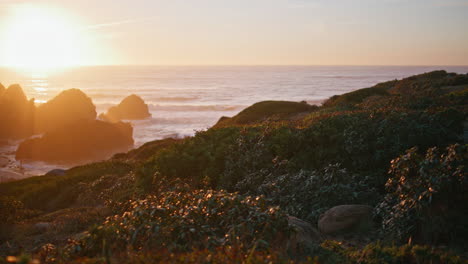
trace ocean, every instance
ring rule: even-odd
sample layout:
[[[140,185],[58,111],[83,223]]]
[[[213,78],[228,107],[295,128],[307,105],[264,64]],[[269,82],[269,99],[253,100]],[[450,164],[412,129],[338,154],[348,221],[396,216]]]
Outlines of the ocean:
[[[104,112],[111,106],[119,103],[122,99],[131,94],[136,94],[143,98],[150,107],[152,118],[139,121],[133,121],[135,145],[137,147],[148,141],[170,137],[181,137],[193,135],[196,131],[206,129],[215,124],[220,117],[234,115],[246,107],[258,101],[272,100],[306,101],[312,104],[319,104],[330,96],[368,87],[380,82],[397,79],[435,70],[446,70],[450,72],[468,73],[468,66],[97,66],[73,68],[59,71],[42,72],[36,71],[19,71],[0,67],[0,82],[5,86],[15,83],[20,83],[29,98],[35,98],[36,103],[40,104],[54,97],[62,90],[73,88],[79,88],[92,98],[98,113]],[[42,173],[58,166],[51,164],[33,163],[24,165],[27,174]],[[9,149],[9,157],[13,150]]]

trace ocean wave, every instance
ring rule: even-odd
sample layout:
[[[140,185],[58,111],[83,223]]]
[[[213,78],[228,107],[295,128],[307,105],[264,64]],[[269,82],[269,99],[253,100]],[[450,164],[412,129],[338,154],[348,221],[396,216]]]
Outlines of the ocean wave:
[[[238,111],[248,106],[246,105],[169,105],[153,104],[149,104],[151,111],[210,111],[223,112]]]
[[[186,97],[178,96],[170,97],[172,96],[169,96],[165,97],[159,97],[151,98],[151,101],[161,101],[166,102],[164,101],[172,102],[170,101],[177,102],[191,101],[199,99],[198,97]]]
[[[190,116],[186,117],[162,116],[156,114],[151,118],[150,118],[143,120],[127,120],[137,127],[140,128],[146,128],[155,126],[159,127],[162,125],[166,126],[167,125],[172,126],[192,124],[198,124],[207,122],[207,121],[212,119],[213,118],[191,117]]]

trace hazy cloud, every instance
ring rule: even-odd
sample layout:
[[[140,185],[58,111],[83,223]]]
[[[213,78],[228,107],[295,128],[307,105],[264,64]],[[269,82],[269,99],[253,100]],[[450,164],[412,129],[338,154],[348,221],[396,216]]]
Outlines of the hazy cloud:
[[[103,28],[118,26],[128,24],[140,23],[150,21],[155,19],[155,17],[147,17],[149,18],[133,19],[129,19],[118,21],[114,21],[106,23],[97,24],[88,26],[83,29],[87,30],[97,30]]]

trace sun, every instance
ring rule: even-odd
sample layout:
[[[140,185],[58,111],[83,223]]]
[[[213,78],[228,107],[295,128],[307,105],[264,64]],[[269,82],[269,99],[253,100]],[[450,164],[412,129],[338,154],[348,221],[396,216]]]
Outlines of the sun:
[[[3,64],[12,67],[27,69],[46,69],[67,67],[80,65],[83,51],[80,45],[79,26],[68,16],[59,10],[50,8],[27,5],[20,5],[13,8],[4,25],[4,34],[2,38],[3,46],[4,60]]]

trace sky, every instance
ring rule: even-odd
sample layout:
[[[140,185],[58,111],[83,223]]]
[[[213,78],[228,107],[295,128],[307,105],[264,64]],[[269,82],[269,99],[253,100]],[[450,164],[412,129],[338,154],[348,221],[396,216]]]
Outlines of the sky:
[[[55,56],[54,62],[67,64],[73,62],[82,65],[238,65],[468,65],[468,0],[48,0],[0,0],[0,64],[17,59],[33,65],[26,57],[27,51],[41,53],[43,57],[37,57],[35,63]],[[14,8],[23,5],[50,9],[58,19],[48,22],[61,24],[61,19],[74,25],[66,28],[57,29],[57,39],[48,36],[47,41],[28,33],[18,37],[18,30],[12,32],[12,15]],[[68,47],[57,53],[51,42]],[[65,31],[73,31],[73,38],[69,36]],[[66,41],[60,39],[62,35],[67,37]],[[34,28],[24,32],[38,31]],[[32,50],[28,45],[36,45]],[[17,43],[26,43],[16,47]]]

